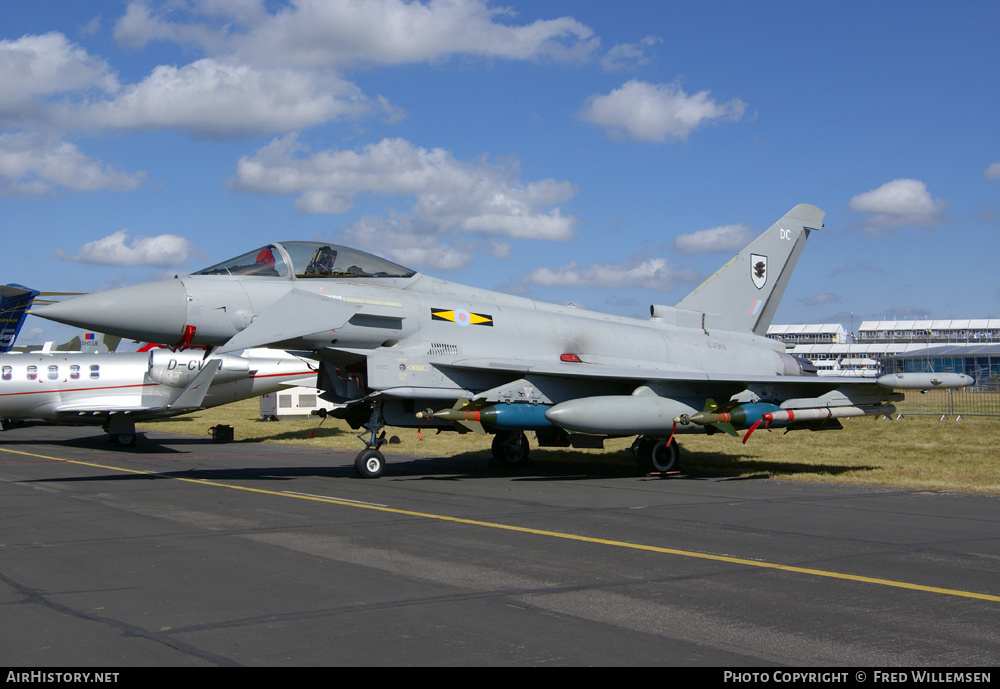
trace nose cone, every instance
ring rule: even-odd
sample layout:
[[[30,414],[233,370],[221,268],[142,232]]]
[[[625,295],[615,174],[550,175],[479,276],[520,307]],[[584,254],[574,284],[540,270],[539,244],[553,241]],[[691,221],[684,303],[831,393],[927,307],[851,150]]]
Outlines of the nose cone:
[[[131,286],[87,295],[31,310],[31,314],[68,325],[139,340],[162,344],[174,344],[181,341],[184,334],[187,306],[187,292],[179,279],[172,279]]]

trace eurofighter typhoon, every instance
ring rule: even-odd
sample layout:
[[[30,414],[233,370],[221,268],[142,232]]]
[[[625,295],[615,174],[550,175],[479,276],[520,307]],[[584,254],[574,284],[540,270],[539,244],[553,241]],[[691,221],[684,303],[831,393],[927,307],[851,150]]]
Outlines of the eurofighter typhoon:
[[[677,433],[754,431],[757,427],[840,428],[838,418],[892,413],[897,388],[959,387],[972,380],[955,374],[904,374],[852,381],[820,377],[807,361],[791,356],[765,334],[810,232],[821,228],[825,212],[811,205],[798,205],[674,307],[652,305],[648,321],[616,316],[468,287],[425,275],[364,252],[324,242],[276,242],[187,276],[87,295],[33,310],[34,315],[77,326],[146,341],[214,347],[221,353],[262,346],[309,351],[320,362],[319,381],[325,399],[346,405],[338,414],[360,429],[365,446],[354,463],[362,477],[378,477],[384,469],[384,426],[443,428],[494,434],[493,456],[499,462],[525,462],[530,448],[525,432],[532,430],[540,446],[600,446],[604,438],[637,436],[632,449],[644,470],[664,472],[678,467]]]

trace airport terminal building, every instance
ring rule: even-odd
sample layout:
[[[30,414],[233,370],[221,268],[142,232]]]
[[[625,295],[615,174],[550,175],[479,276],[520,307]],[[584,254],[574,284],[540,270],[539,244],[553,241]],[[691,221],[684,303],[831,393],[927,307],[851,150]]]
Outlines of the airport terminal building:
[[[954,372],[972,375],[979,384],[1000,380],[1000,319],[964,319],[952,320],[863,321],[853,338],[840,324],[771,325],[767,336],[787,344],[789,353],[805,357],[814,363],[823,375],[876,375],[880,373],[907,372]]]

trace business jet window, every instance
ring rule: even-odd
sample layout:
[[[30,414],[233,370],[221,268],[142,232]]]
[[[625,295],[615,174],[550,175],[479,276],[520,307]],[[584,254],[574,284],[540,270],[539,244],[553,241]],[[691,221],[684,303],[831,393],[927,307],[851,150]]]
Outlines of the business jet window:
[[[37,367],[34,365],[29,365],[27,368],[27,380],[37,380]]]
[[[273,244],[264,247],[212,266],[193,274],[198,275],[228,275],[274,277],[288,277],[288,269],[281,253]]]
[[[50,380],[54,380],[58,379],[59,375],[59,369],[57,365],[52,365],[48,367],[48,377]]]
[[[280,245],[288,254],[296,278],[408,278],[414,276],[416,272],[387,260],[365,252],[338,245],[319,242],[285,242]]]
[[[70,366],[70,378],[75,380],[80,378],[80,366],[75,364]]]
[[[2,366],[2,380],[12,380],[12,367],[8,366]]]
[[[95,364],[90,366],[90,379],[100,379],[100,366]]]

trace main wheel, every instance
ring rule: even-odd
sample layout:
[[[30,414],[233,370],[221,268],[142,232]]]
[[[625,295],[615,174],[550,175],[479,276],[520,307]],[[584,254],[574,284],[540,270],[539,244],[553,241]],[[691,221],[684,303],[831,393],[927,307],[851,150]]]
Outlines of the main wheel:
[[[385,465],[385,459],[380,451],[373,449],[366,449],[358,454],[355,461],[355,469],[362,478],[377,478],[381,475]]]
[[[511,465],[526,464],[529,458],[530,446],[527,438],[524,433],[517,431],[501,431],[496,434],[492,443],[492,456],[497,463],[503,465]]]
[[[136,437],[134,433],[120,433],[111,435],[112,442],[115,444],[128,447],[134,445],[136,441]]]
[[[680,450],[676,440],[671,438],[668,446],[667,438],[644,437],[640,440],[637,450],[638,460],[641,468],[648,473],[653,472],[669,472],[678,470],[679,466]]]

